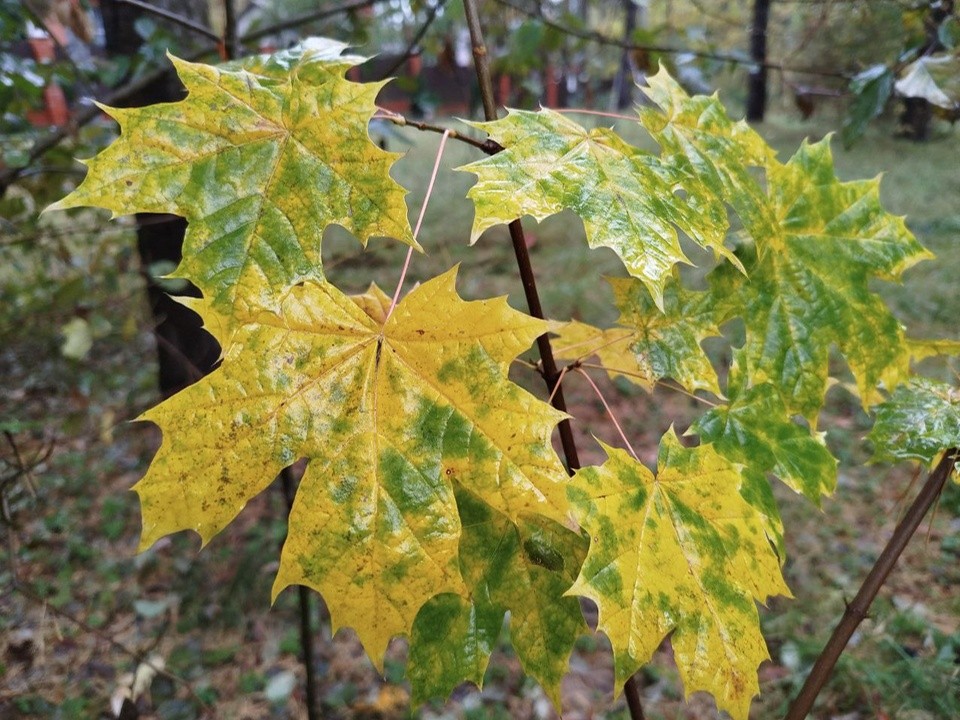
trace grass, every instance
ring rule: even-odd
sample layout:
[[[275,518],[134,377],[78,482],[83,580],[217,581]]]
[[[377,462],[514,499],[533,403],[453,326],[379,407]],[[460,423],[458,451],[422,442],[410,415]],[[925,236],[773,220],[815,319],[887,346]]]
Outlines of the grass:
[[[0,246],[0,331],[0,418],[24,454],[55,444],[52,457],[35,470],[32,489],[20,482],[7,497],[17,525],[2,530],[15,541],[18,573],[46,600],[46,607],[5,592],[0,597],[0,627],[7,651],[0,658],[0,713],[15,717],[96,717],[134,661],[105,640],[164,656],[169,668],[234,717],[288,717],[298,706],[300,689],[284,696],[290,673],[298,673],[293,592],[284,593],[271,611],[268,594],[284,529],[283,508],[277,493],[267,492],[199,555],[193,538],[178,536],[136,556],[137,504],[128,489],[142,473],[159,440],[152,429],[124,423],[155,401],[152,346],[128,229],[99,233],[105,220],[95,213],[45,218],[32,242]],[[910,470],[863,467],[867,454],[861,439],[869,421],[836,391],[823,427],[843,462],[840,489],[821,511],[778,487],[788,533],[788,579],[797,599],[775,601],[762,617],[774,661],[760,670],[764,694],[754,705],[755,718],[778,717],[902,511]],[[913,543],[819,703],[816,716],[960,718],[959,527],[960,487],[949,487],[936,518]],[[960,265],[956,244],[960,230],[960,148],[951,134],[920,146],[892,139],[890,125],[878,124],[852,151],[835,150],[838,173],[846,179],[884,173],[882,197],[939,257],[907,272],[903,286],[877,283],[905,324],[918,336],[955,337],[960,301],[954,289]],[[406,287],[461,263],[459,289],[466,298],[508,294],[514,307],[525,307],[506,232],[498,227],[467,247],[473,209],[463,197],[473,178],[450,169],[480,157],[474,150],[450,142],[420,238],[427,254],[415,257]],[[611,322],[610,293],[599,275],[621,273],[612,252],[586,250],[580,220],[566,214],[527,225],[545,308],[553,318]],[[324,707],[331,717],[408,717],[401,675],[405,655],[401,644],[390,649],[388,683],[379,680],[348,631],[331,638],[327,622],[318,627]],[[420,717],[532,717],[541,699],[510,651],[502,648],[495,655],[484,694],[460,690],[449,705],[427,705]],[[328,231],[323,251],[330,278],[349,290],[361,290],[373,279],[391,293],[405,252],[396,243],[374,241],[366,252],[342,232]],[[613,704],[609,646],[603,636],[586,636],[577,644],[567,697],[607,717],[624,717],[622,700]],[[715,718],[711,703],[698,695],[685,705],[669,652],[664,648],[643,675],[649,717]],[[691,413],[688,401],[660,393],[648,396],[630,388],[615,405],[630,434],[650,446],[679,413]],[[412,215],[418,212],[439,139],[404,131],[411,146],[394,173],[405,186],[418,188],[407,198]],[[806,135],[822,137],[830,123],[775,114],[760,130],[786,157]],[[157,717],[195,717],[197,705],[171,684],[156,680],[153,699]],[[60,328],[77,316],[93,328],[90,355],[74,361],[60,355]],[[583,419],[603,421],[603,410],[581,387],[570,392]],[[0,587],[10,587],[10,554],[0,561]],[[31,187],[42,204],[62,188]],[[597,457],[587,433],[580,432],[589,457]],[[90,632],[71,624],[66,615],[83,618]],[[949,367],[931,370],[950,377]]]

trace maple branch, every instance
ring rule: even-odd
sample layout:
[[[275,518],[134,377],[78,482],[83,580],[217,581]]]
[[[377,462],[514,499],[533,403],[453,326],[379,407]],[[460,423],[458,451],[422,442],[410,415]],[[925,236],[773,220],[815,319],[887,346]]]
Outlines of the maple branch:
[[[236,7],[235,0],[223,0],[224,16],[224,33],[222,41],[223,43],[224,54],[227,60],[234,60],[238,58],[242,55],[238,32]]]
[[[411,119],[399,113],[378,106],[377,111],[382,114],[374,115],[372,119],[377,119],[389,121],[400,127],[408,126],[421,131],[441,134],[448,133],[450,138],[457,140],[476,148],[490,155],[500,152],[503,148],[497,143],[489,139],[480,140],[452,129]]]
[[[428,185],[417,222],[413,231],[413,237],[415,242],[419,234],[429,200],[432,195],[442,156],[449,132],[445,132],[441,139]],[[415,247],[411,245],[408,250],[398,283],[384,321],[384,326],[389,319],[397,304]]]
[[[246,34],[240,38],[240,42],[244,44],[255,41],[276,33],[295,28],[308,23],[382,3],[387,0],[355,0],[330,8],[325,8],[302,14]]]
[[[117,0],[117,2],[131,6],[209,39],[219,43],[221,39],[219,35],[211,29],[200,24],[182,15],[153,5],[147,2],[140,0]]]
[[[640,695],[639,682],[636,674],[628,679],[624,685],[624,693],[632,720],[645,720],[645,716]]]
[[[853,633],[865,617],[871,604],[926,514],[939,497],[945,483],[960,458],[960,450],[951,447],[944,454],[898,525],[865,579],[853,601],[848,604],[843,615],[820,654],[800,691],[790,706],[783,720],[802,720],[807,717],[817,696],[832,673],[834,667]]]
[[[474,0],[462,0],[472,45],[475,68],[484,108],[485,119],[489,121],[498,119],[494,97],[487,49],[484,42],[482,28]],[[517,219],[511,222],[508,227],[530,315],[545,320],[521,222]],[[562,412],[566,412],[566,405],[562,389],[559,385],[559,373],[548,334],[545,333],[536,339],[547,387],[553,397],[552,405]],[[581,466],[569,419],[564,419],[557,425],[568,470],[571,474]]]

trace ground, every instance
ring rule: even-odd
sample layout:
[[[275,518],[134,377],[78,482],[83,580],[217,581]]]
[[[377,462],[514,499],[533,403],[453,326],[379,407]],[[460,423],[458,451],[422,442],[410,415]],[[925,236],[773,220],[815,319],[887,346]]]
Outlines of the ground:
[[[298,660],[297,593],[290,588],[270,607],[270,590],[285,529],[285,505],[278,487],[269,488],[202,552],[196,538],[180,534],[136,554],[140,517],[132,487],[160,442],[155,427],[129,421],[157,401],[153,349],[128,225],[85,212],[44,218],[42,229],[0,245],[0,378],[0,479],[16,464],[42,463],[1,488],[9,515],[0,565],[0,718],[112,718],[109,709],[136,680],[150,688],[137,702],[140,718],[195,718],[203,707],[222,718],[303,718],[303,670]],[[841,388],[835,388],[821,424],[842,464],[839,491],[819,509],[778,486],[787,533],[786,575],[795,599],[777,598],[761,613],[772,660],[759,668],[762,693],[751,713],[756,719],[781,716],[831,629],[876,557],[917,487],[912,467],[866,466],[869,420]],[[909,547],[820,699],[814,717],[850,720],[960,718],[960,488],[953,485]],[[946,126],[925,146],[893,140],[890,126],[880,124],[851,152],[836,150],[841,175],[852,179],[885,170],[884,199],[941,258],[909,272],[904,288],[883,288],[904,323],[918,336],[956,337],[960,182],[957,135]],[[419,709],[410,709],[403,640],[394,640],[381,678],[349,630],[332,637],[319,598],[314,594],[317,667],[325,718],[540,718],[557,716],[541,689],[524,675],[504,633],[481,692],[468,685]],[[421,238],[430,255],[415,259],[411,279],[423,279],[463,261],[458,289],[468,298],[507,293],[518,308],[523,302],[504,231],[491,231],[471,250],[465,244],[472,212],[462,199],[471,178],[443,170]],[[609,294],[596,272],[618,273],[612,253],[586,250],[579,221],[566,215],[530,227],[534,266],[543,284],[544,305],[553,317],[610,322]],[[622,695],[614,700],[610,647],[602,634],[580,638],[563,687],[563,718],[627,717]],[[684,430],[697,401],[663,389],[650,395],[621,385],[609,393],[614,413],[647,460],[671,423]],[[376,242],[362,254],[353,241],[331,232],[324,251],[332,280],[357,291],[373,278],[386,288],[395,283],[403,252]],[[684,702],[667,643],[640,676],[648,718],[718,718],[711,699],[697,695]],[[587,385],[572,377],[567,392],[585,462],[602,459],[592,435],[617,443],[601,405]],[[395,172],[408,186],[424,187],[437,139],[410,134],[389,142],[412,147]],[[835,118],[804,123],[777,115],[760,129],[777,148],[794,149],[804,135],[820,136]],[[471,150],[450,143],[447,168],[475,159]],[[63,344],[91,340],[90,351],[65,357]],[[516,379],[536,389],[537,378],[518,365]],[[422,189],[407,198],[414,213],[422,201]],[[163,667],[163,675],[151,673],[143,658]],[[951,378],[951,369],[931,366],[931,371]]]

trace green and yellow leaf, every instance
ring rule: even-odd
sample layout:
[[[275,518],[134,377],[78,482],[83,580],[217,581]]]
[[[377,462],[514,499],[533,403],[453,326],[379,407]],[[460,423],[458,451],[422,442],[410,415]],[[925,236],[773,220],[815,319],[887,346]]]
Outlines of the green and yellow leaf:
[[[645,286],[637,279],[607,278],[612,286],[616,304],[620,311],[619,326],[603,330],[581,322],[556,323],[550,328],[559,336],[554,344],[555,355],[560,359],[575,360],[595,355],[612,378],[623,377],[649,391],[659,379],[670,377],[690,391],[707,390],[719,396],[720,392],[713,366],[700,345],[705,338],[720,335],[710,297],[705,293],[685,290],[677,281],[669,282],[664,292],[662,310],[655,305]]]
[[[617,686],[645,664],[668,633],[686,693],[702,690],[713,693],[719,707],[739,719],[746,719],[752,697],[758,692],[757,666],[769,656],[760,629],[756,602],[777,594],[790,595],[780,571],[780,563],[765,530],[764,516],[741,496],[742,471],[708,445],[686,450],[671,430],[661,442],[657,477],[623,450],[605,447],[609,459],[601,466],[581,469],[573,478],[568,492],[576,517],[591,538],[589,551],[578,579],[569,592],[591,598],[599,607],[599,629],[607,634],[613,646]]]
[[[414,624],[410,648],[410,675],[414,701],[419,702],[432,697],[445,697],[464,679],[481,686],[490,652],[502,625],[505,612],[510,611],[510,637],[525,672],[539,681],[557,708],[560,704],[560,687],[576,637],[587,631],[577,598],[563,596],[578,574],[587,545],[579,535],[549,520],[528,516],[515,523],[470,492],[461,490],[456,494],[463,530],[460,546],[461,571],[469,590],[469,600],[447,594],[433,599],[424,606]]]
[[[879,399],[878,385],[891,389],[908,376],[911,352],[901,326],[878,294],[870,289],[870,279],[898,280],[904,269],[929,256],[906,227],[902,218],[887,213],[879,203],[879,180],[842,182],[836,179],[828,139],[815,144],[804,144],[787,164],[772,162],[767,168],[767,190],[776,220],[776,233],[747,228],[755,244],[743,250],[747,276],[721,266],[711,275],[713,295],[727,318],[742,317],[746,326],[745,358],[750,368],[752,384],[770,383],[778,389],[789,412],[800,413],[814,424],[827,388],[830,347],[838,346],[854,375],[862,402],[869,404]]]
[[[418,287],[403,300],[385,323],[377,319],[382,298],[371,313],[329,284],[308,282],[291,288],[279,299],[277,311],[259,310],[241,318],[217,371],[142,416],[160,426],[165,439],[145,477],[135,486],[143,509],[143,549],[164,535],[183,529],[195,530],[206,543],[286,466],[303,457],[309,462],[292,510],[274,593],[293,583],[305,584],[325,594],[335,626],[353,626],[378,665],[391,636],[407,632],[422,604],[437,593],[465,593],[457,558],[461,527],[453,491],[455,481],[511,519],[534,513],[562,522],[567,519],[566,474],[550,443],[551,430],[562,415],[506,379],[509,363],[546,329],[546,323],[511,310],[503,299],[465,302],[455,294],[455,269]],[[209,325],[217,310],[199,307]]]
[[[369,138],[366,125],[376,109],[374,99],[383,83],[358,84],[345,80],[345,72],[365,58],[340,55],[347,45],[329,40],[316,40],[265,59],[248,62],[248,67],[216,68],[172,58],[189,95],[182,101],[141,108],[103,108],[121,125],[121,137],[87,164],[89,172],[79,188],[51,208],[60,209],[89,205],[110,209],[116,216],[138,212],[174,213],[189,220],[182,261],[174,276],[188,279],[200,289],[209,302],[228,317],[234,304],[276,309],[276,298],[290,285],[307,279],[322,280],[321,236],[329,224],[340,224],[365,243],[372,236],[387,236],[416,246],[407,218],[403,188],[388,175],[396,155],[382,151]]]
[[[715,450],[731,461],[748,467],[760,474],[773,473],[794,490],[819,505],[822,495],[831,495],[837,483],[837,462],[824,443],[824,434],[806,428],[792,420],[777,389],[768,383],[744,388],[739,365],[731,369],[728,385],[729,403],[711,409],[698,419],[691,429],[698,434],[703,442],[710,443]]]
[[[893,462],[913,459],[931,467],[943,452],[954,447],[960,447],[960,393],[952,386],[921,377],[916,377],[896,388],[889,398],[875,407],[876,421],[868,437],[874,446],[874,461]]]
[[[476,174],[478,182],[467,194],[474,202],[476,212],[471,238],[474,242],[487,228],[528,215],[540,220],[569,208],[583,220],[589,247],[609,247],[618,253],[629,273],[644,282],[658,307],[666,283],[676,262],[689,263],[680,246],[677,227],[702,246],[738,262],[723,244],[727,227],[726,207],[713,196],[680,199],[676,194],[683,176],[648,153],[630,145],[607,128],[586,129],[559,113],[545,109],[538,112],[511,110],[506,118],[486,123],[473,123],[506,149],[500,153],[460,168]]]
[[[686,194],[685,201],[704,206],[704,212],[713,212],[715,207],[727,204],[733,208],[743,223],[758,233],[775,232],[776,220],[767,202],[757,170],[775,162],[776,152],[744,121],[732,122],[717,96],[689,96],[662,67],[657,74],[646,79],[648,86],[640,88],[655,105],[639,109],[640,122],[660,146],[660,162],[676,171]]]

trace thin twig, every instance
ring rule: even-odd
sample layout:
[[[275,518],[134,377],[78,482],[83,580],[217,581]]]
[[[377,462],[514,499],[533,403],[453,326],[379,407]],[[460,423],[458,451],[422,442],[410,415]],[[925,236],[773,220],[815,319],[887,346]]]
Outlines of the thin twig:
[[[390,78],[406,62],[423,39],[438,15],[439,11],[449,0],[438,0],[429,10],[426,19],[417,32],[397,59],[388,69],[381,74],[381,79]]]
[[[449,133],[449,131],[442,135],[432,171],[421,208],[420,213],[413,232],[413,240],[417,240],[424,218],[429,200],[432,195],[442,156]],[[411,244],[408,250],[396,288],[395,292],[385,318],[384,325],[389,319],[397,304],[410,263],[414,248]]]
[[[368,7],[385,2],[387,0],[356,0],[333,7],[324,8],[290,18],[246,34],[240,39],[241,43],[246,44],[289,29],[337,15]]]
[[[595,347],[591,347],[588,351],[576,358],[578,361],[595,354],[600,350],[604,348],[629,339],[636,337],[637,333],[626,328],[615,328],[625,330],[628,334],[611,339]],[[589,338],[589,339],[567,345],[563,345],[558,348],[562,352],[566,352],[584,345],[590,345],[597,338]]]
[[[579,366],[574,369],[585,378],[599,399],[625,445],[635,459],[639,461],[639,457],[626,435],[616,416],[600,389],[586,371]]]
[[[153,5],[147,2],[140,0],[116,0],[117,2],[131,6],[139,9],[206,38],[218,42],[222,41],[219,35],[211,29],[200,24],[182,15]]]
[[[606,111],[600,111],[581,108],[553,108],[552,111],[564,114],[581,114],[604,117],[634,122],[638,121],[637,115],[632,116],[624,114]]]
[[[655,382],[657,386],[677,392],[708,406],[712,408],[720,407],[720,404],[710,401],[709,399],[698,396],[678,384],[672,384],[665,379],[659,379]]]
[[[547,402],[552,403],[555,395],[557,391],[562,385],[564,378],[571,367],[570,365],[565,365],[560,371],[558,378],[553,390],[548,398]]]
[[[946,451],[898,525],[865,579],[853,601],[847,605],[845,612],[817,659],[804,684],[783,720],[804,720],[810,711],[817,696],[830,676],[835,665],[855,630],[866,616],[871,604],[931,506],[935,503],[960,456],[956,447]]]
[[[451,139],[457,140],[472,146],[490,155],[495,154],[503,149],[500,145],[489,139],[480,140],[452,129],[411,119],[399,113],[378,107],[378,114],[374,115],[372,119],[389,121],[400,127],[409,126],[421,131],[443,134],[447,133]]]
[[[487,50],[484,42],[482,28],[474,0],[462,0],[472,45],[476,71],[486,120],[491,121],[497,117]],[[508,225],[520,276],[530,314],[535,317],[545,320],[523,230],[519,218]],[[559,373],[548,334],[545,333],[536,339],[548,389],[553,396],[552,405],[562,412],[567,412],[562,387],[558,387]],[[566,418],[557,425],[568,471],[572,473],[580,466],[577,449],[570,422]]]
[[[761,67],[782,72],[791,72],[815,76],[849,79],[849,74],[837,71],[825,71],[812,68],[793,67],[771,62],[757,63],[752,60],[729,54],[691,49],[629,42],[594,31],[577,29],[552,20],[540,13],[523,7],[509,0],[494,0],[499,4],[534,19],[566,35],[577,37],[592,42],[628,50],[635,50],[665,54],[685,54],[700,58],[754,67]]]

